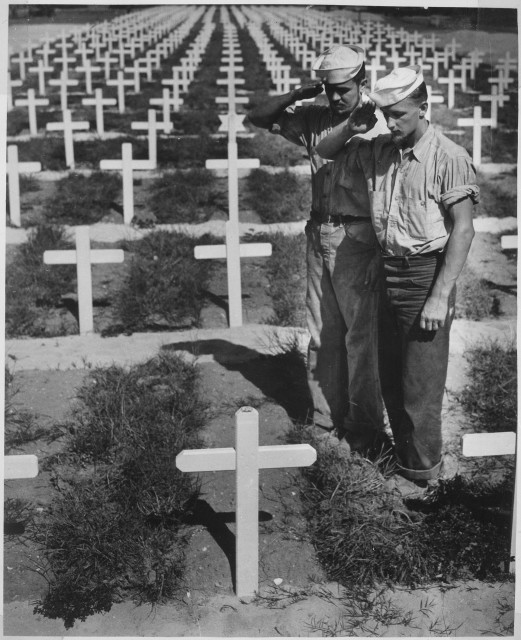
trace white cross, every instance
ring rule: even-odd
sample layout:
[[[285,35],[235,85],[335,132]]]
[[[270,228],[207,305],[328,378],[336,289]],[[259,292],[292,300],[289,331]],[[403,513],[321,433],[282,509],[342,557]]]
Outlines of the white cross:
[[[450,43],[446,44],[444,48],[444,51],[449,55],[450,59],[454,62],[456,59],[456,50],[462,46],[458,43],[457,43],[455,38],[453,38]]]
[[[517,250],[518,246],[518,235],[506,235],[501,237],[501,250]]]
[[[108,81],[110,78],[112,67],[112,63],[118,62],[118,59],[111,56],[109,52],[107,51],[104,56],[99,56],[97,60],[98,63],[102,63],[104,66],[105,81]]]
[[[140,72],[145,74],[147,82],[152,82],[152,64],[150,58],[140,57],[135,60],[140,68]]]
[[[117,86],[118,103],[119,113],[125,113],[125,86],[131,86],[134,84],[134,80],[125,80],[123,70],[118,70],[117,75],[117,79],[110,79],[106,81],[107,86]]]
[[[497,86],[492,86],[491,93],[493,95],[479,95],[479,100],[489,102],[491,103],[491,112],[492,128],[497,128],[498,124],[498,106],[503,107],[505,102],[510,100],[509,96],[504,94],[499,94]]]
[[[431,57],[427,57],[425,60],[428,62],[432,63],[432,67],[433,79],[437,82],[439,75],[439,66],[441,62],[446,69],[448,62],[448,55],[446,52],[442,52],[435,50]]]
[[[76,67],[76,70],[85,74],[86,94],[93,94],[92,85],[92,74],[98,72],[102,71],[102,67],[96,66],[92,66],[90,59],[86,59],[82,67]]]
[[[103,105],[112,106],[117,104],[117,100],[114,98],[109,98],[103,99],[102,88],[96,88],[94,93],[96,97],[92,98],[82,98],[82,104],[88,106],[95,106],[96,116],[96,127],[98,135],[103,136],[105,132],[104,129]]]
[[[157,166],[157,130],[165,131],[165,125],[162,123],[156,123],[156,113],[154,109],[148,109],[148,122],[131,122],[131,128],[135,130],[148,130],[148,138],[149,160],[151,164],[150,168],[155,169]]]
[[[85,42],[83,42],[78,48],[74,50],[74,54],[76,55],[80,55],[82,59],[82,65],[85,66],[88,60],[88,55],[94,53],[93,49],[88,48]]]
[[[236,136],[236,132],[244,116],[239,116],[234,112],[229,112],[228,117],[228,160],[206,160],[206,169],[228,169],[228,199],[229,219],[226,224],[226,245],[195,246],[194,251],[195,259],[207,259],[226,258],[227,262],[228,295],[229,303],[229,322],[231,327],[242,326],[242,296],[240,262],[240,257],[265,256],[271,255],[271,245],[267,243],[240,244],[239,221],[238,168],[257,168],[261,165],[258,159],[238,159]]]
[[[492,84],[497,84],[499,93],[503,94],[506,89],[508,92],[508,87],[513,80],[514,82],[513,78],[509,77],[507,73],[501,67],[498,71],[498,78],[488,78],[488,82]]]
[[[56,52],[56,50],[50,48],[49,40],[45,40],[45,41],[41,49],[38,49],[34,52],[42,55],[44,64],[45,66],[49,66],[49,55]]]
[[[152,168],[149,160],[132,160],[132,143],[122,143],[122,160],[100,160],[100,170],[122,170],[123,215],[124,220],[124,224],[130,224],[134,216],[133,181],[133,170],[148,170]]]
[[[134,87],[134,93],[139,94],[141,90],[141,74],[146,73],[140,65],[138,60],[136,58],[132,67],[126,67],[122,70],[126,73],[133,75]]]
[[[448,77],[443,77],[438,79],[439,84],[448,84],[448,94],[447,105],[449,109],[454,108],[455,100],[455,84],[461,84],[462,81],[461,78],[454,78],[454,72],[451,68],[448,72]]]
[[[275,89],[275,93],[282,94],[288,93],[291,89],[291,87],[300,83],[300,79],[298,78],[290,77],[291,67],[290,65],[280,65],[275,69],[275,73],[272,77],[274,83],[276,87]]]
[[[512,455],[516,454],[516,432],[498,432],[496,433],[466,434],[462,436],[462,452],[465,457],[479,457],[505,455]],[[513,573],[515,568],[516,540],[517,512],[517,482],[519,471],[516,457],[516,471],[515,476],[516,480],[515,485],[513,505],[513,523],[511,537],[511,561],[509,567],[510,572]]]
[[[39,86],[39,91],[40,95],[45,95],[46,91],[45,82],[45,72],[50,73],[54,71],[54,67],[45,65],[43,60],[39,59],[36,67],[30,67],[27,69],[31,72],[35,72],[38,74]]]
[[[62,64],[62,72],[61,72],[66,79],[68,79],[69,75],[69,71],[68,64],[69,62],[73,63],[77,61],[75,57],[69,57],[65,55],[61,57],[55,57],[52,62],[61,62]]]
[[[457,126],[473,126],[473,163],[477,166],[481,164],[481,150],[482,126],[488,126],[492,127],[493,123],[492,118],[482,118],[482,108],[479,106],[474,106],[474,113],[472,118],[457,118]]]
[[[27,99],[16,99],[14,103],[17,106],[28,106],[29,124],[30,135],[37,135],[37,129],[36,106],[49,106],[49,100],[45,98],[36,99],[34,89],[27,89]]]
[[[80,82],[77,80],[68,79],[63,71],[62,71],[59,79],[49,79],[49,85],[54,86],[60,86],[60,100],[61,110],[63,111],[67,110],[68,106],[68,97],[67,88],[70,86],[77,86]]]
[[[432,92],[432,87],[429,85],[427,85],[428,104],[428,108],[425,117],[430,123],[431,119],[431,104],[436,103],[443,103],[445,98],[441,95],[434,95]]]
[[[20,198],[19,175],[25,173],[41,172],[41,162],[18,162],[18,147],[15,145],[9,145],[7,148],[7,170],[9,189],[9,212],[11,225],[21,227],[20,204]]]
[[[29,55],[26,57],[24,49],[18,53],[18,57],[12,57],[11,60],[18,63],[19,67],[19,76],[21,80],[26,80],[26,64],[32,61],[32,57]]]
[[[183,472],[224,471],[236,471],[236,489],[236,595],[242,597],[254,595],[258,590],[259,537],[258,524],[259,501],[258,492],[260,469],[309,466],[316,461],[316,450],[308,444],[264,446],[259,446],[259,422],[258,413],[253,407],[242,407],[235,413],[236,429],[235,448],[223,448],[192,450],[184,450],[176,456],[176,467]]]
[[[164,88],[162,94],[162,98],[153,98],[149,100],[149,103],[153,105],[157,105],[162,107],[163,119],[162,128],[165,133],[171,133],[173,130],[173,124],[170,117],[170,110],[171,106],[179,106],[179,100],[176,100],[172,97],[170,97],[170,92],[168,88]],[[180,102],[183,103],[182,99]]]
[[[66,166],[73,169],[75,165],[74,158],[73,135],[73,130],[88,130],[90,126],[89,122],[85,121],[80,121],[72,122],[71,110],[65,109],[63,115],[63,122],[51,122],[46,124],[46,129],[50,131],[59,131],[63,130],[64,134],[65,156]]]
[[[407,60],[403,57],[398,55],[398,54],[395,49],[394,51],[393,49],[393,54],[389,56],[386,57],[386,62],[389,62],[393,64],[393,68],[395,69],[395,68],[399,67],[401,62],[405,62]]]
[[[3,474],[4,480],[11,480],[18,479],[33,478],[38,475],[38,458],[34,455],[8,455],[4,457],[4,472]]]
[[[75,227],[76,250],[63,250],[45,251],[43,255],[44,264],[76,264],[77,270],[77,280],[79,323],[79,331],[81,336],[94,331],[93,320],[92,284],[91,264],[123,262],[125,253],[121,250],[90,250],[89,225],[81,225]]]
[[[467,70],[471,72],[470,76],[472,80],[474,75],[474,65],[471,59],[467,57],[462,57],[459,64],[453,65],[453,69],[457,70],[461,70],[461,85],[462,91],[467,91]]]
[[[11,75],[8,69],[7,90],[7,109],[12,111],[13,106],[12,91],[12,87],[19,87],[23,85],[23,81],[19,79],[15,80],[11,80]]]
[[[518,65],[517,59],[511,57],[510,51],[507,51],[504,58],[499,58],[499,64],[494,68],[498,69],[502,69],[507,76],[509,76],[511,70],[515,70]]]

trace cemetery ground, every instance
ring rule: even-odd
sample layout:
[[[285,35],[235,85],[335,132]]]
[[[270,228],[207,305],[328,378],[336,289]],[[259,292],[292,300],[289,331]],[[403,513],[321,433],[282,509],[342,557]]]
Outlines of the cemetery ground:
[[[463,433],[516,430],[516,251],[501,251],[500,234],[514,230],[516,175],[510,170],[478,176],[483,195],[476,223],[478,230],[461,282],[444,407],[445,476],[426,502],[401,497],[386,480],[391,470],[387,458],[371,461],[356,455],[347,462],[320,448],[304,425],[308,403],[304,374],[304,219],[309,208],[309,177],[285,171],[307,162],[300,149],[261,132],[238,140],[239,157],[258,157],[263,170],[240,176],[239,201],[242,241],[272,242],[272,257],[241,259],[243,327],[229,328],[225,261],[195,261],[194,244],[221,243],[227,213],[226,180],[203,169],[206,158],[226,158],[226,139],[209,135],[218,125],[214,102],[223,28],[219,20],[197,78],[184,97],[191,112],[172,114],[178,135],[158,136],[158,171],[134,175],[135,224],[123,225],[120,172],[98,173],[100,160],[118,157],[124,137],[75,136],[76,171],[51,175],[67,168],[62,139],[45,134],[27,138],[26,108],[10,111],[7,124],[22,161],[41,160],[43,172],[21,177],[21,225],[7,228],[6,453],[38,455],[38,478],[6,482],[4,545],[4,635],[75,636],[510,636],[514,629],[514,579],[505,572],[509,559],[514,456],[463,459],[460,440]],[[317,462],[309,468],[260,470],[259,492],[259,594],[253,598],[235,596],[235,483],[233,471],[181,474],[175,467],[175,454],[182,449],[234,446],[234,413],[242,406],[255,406],[260,418],[260,446],[308,441],[318,449]],[[95,334],[79,335],[74,266],[42,265],[43,252],[69,248],[73,224],[88,224],[92,249],[123,249],[124,263],[92,264]],[[511,92],[497,130],[483,129],[483,163],[515,163],[517,156],[517,92]],[[472,132],[458,128],[457,117],[471,116],[477,97],[458,90],[457,109],[433,104],[433,120],[471,149]],[[271,84],[244,26],[239,31],[252,104]],[[129,114],[107,113],[106,125],[117,135],[128,132],[132,120],[145,120],[149,86],[141,96],[128,96]],[[465,52],[478,44],[479,34],[459,23],[444,26],[438,33],[447,43],[455,33]],[[515,33],[490,34],[490,48],[497,58],[517,44]],[[131,137],[135,157],[147,158],[147,139]],[[40,127],[57,120],[57,106],[38,115]],[[70,93],[76,119],[93,118]],[[185,49],[182,45],[164,67],[176,64]],[[306,75],[277,44],[296,74]],[[483,91],[489,69],[475,80]]]

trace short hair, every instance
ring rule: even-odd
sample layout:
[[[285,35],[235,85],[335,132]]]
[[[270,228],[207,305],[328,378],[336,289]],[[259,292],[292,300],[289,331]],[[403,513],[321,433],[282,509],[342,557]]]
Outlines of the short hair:
[[[366,75],[365,62],[363,62],[359,70],[356,74],[352,79],[358,86],[365,78],[366,80]]]
[[[428,96],[426,84],[424,80],[418,87],[411,92],[407,98],[412,100],[418,104],[418,105],[424,102],[428,101]]]

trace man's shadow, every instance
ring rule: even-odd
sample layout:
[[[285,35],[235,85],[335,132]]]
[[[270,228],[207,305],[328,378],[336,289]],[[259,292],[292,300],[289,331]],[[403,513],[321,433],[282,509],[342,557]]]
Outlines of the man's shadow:
[[[209,339],[203,340],[186,341],[163,346],[163,350],[172,351],[187,351],[195,356],[212,355],[216,361],[228,370],[238,372],[260,390],[264,396],[274,401],[284,408],[291,420],[303,423],[310,414],[312,404],[307,383],[306,366],[303,358],[297,347],[293,345],[283,346],[277,349],[278,353],[271,355],[267,355],[245,346],[235,344],[223,339]]]

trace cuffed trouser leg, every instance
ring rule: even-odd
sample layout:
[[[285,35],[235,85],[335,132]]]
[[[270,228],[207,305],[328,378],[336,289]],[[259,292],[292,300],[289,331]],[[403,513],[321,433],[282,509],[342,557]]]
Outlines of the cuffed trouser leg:
[[[441,463],[442,438],[441,433],[441,413],[447,373],[450,328],[454,314],[456,290],[451,293],[447,315],[444,326],[436,331],[427,331],[420,328],[419,323],[421,310],[435,280],[442,258],[412,259],[408,265],[399,261],[384,261],[384,285],[385,289],[380,328],[380,374],[384,398],[395,442],[395,452],[402,473],[405,477],[416,480],[426,480],[434,478],[438,475]]]

